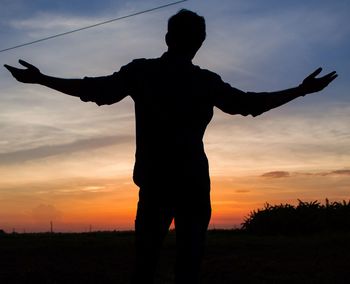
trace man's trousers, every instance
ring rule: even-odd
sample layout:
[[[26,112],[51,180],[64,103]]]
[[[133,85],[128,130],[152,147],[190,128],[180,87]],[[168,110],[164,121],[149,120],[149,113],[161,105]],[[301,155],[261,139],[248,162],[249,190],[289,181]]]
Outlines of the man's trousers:
[[[194,284],[199,283],[199,277],[201,262],[204,253],[206,234],[211,215],[210,192],[208,185],[202,188],[187,184],[178,189],[174,186],[156,187],[141,187],[139,193],[139,199],[135,223],[136,243],[136,259],[133,283],[135,284],[144,283],[148,284],[153,283],[158,259],[162,243],[174,218],[176,236],[176,253],[175,282],[178,284],[185,284],[189,283]]]

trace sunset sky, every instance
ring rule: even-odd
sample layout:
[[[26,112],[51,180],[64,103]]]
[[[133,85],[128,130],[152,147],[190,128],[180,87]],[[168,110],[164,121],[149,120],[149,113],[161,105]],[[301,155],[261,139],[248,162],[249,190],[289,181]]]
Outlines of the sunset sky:
[[[211,169],[213,214],[210,228],[231,228],[239,225],[251,210],[262,207],[266,203],[297,203],[297,199],[308,201],[328,198],[332,201],[350,200],[350,45],[350,1],[300,0],[279,1],[275,0],[191,0],[181,4],[33,45],[0,53],[0,229],[22,232],[47,231],[52,219],[55,231],[88,231],[90,224],[93,230],[125,230],[133,228],[137,201],[138,188],[131,182],[135,148],[133,103],[130,97],[115,105],[99,107],[92,103],[83,103],[77,98],[67,96],[38,85],[19,84],[2,65],[7,64],[18,66],[18,58],[23,59],[37,66],[45,74],[70,78],[111,74],[135,58],[159,57],[166,49],[164,38],[168,18],[182,8],[188,8],[204,16],[207,22],[207,39],[193,63],[217,73],[234,87],[247,91],[273,91],[296,86],[310,73],[320,66],[324,68],[324,73],[336,70],[340,76],[323,92],[299,98],[288,104],[257,117],[230,116],[216,109],[214,117],[206,132],[205,143]],[[114,0],[62,0],[58,1],[38,0],[0,0],[0,50],[5,48],[172,2],[171,1],[149,0],[122,1]]]

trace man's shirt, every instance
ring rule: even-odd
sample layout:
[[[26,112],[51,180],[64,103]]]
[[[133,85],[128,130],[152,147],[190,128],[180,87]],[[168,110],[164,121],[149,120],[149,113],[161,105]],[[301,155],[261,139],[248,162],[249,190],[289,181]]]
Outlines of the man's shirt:
[[[258,115],[262,112],[259,108],[259,102],[255,93],[247,93],[232,87],[221,80],[219,75],[194,65],[189,61],[180,60],[165,53],[162,57],[154,59],[137,59],[122,67],[119,72],[116,72],[109,76],[83,79],[83,90],[80,100],[87,101],[92,101],[100,105],[116,103],[127,96],[131,96],[135,104],[136,126],[136,160],[134,170],[134,181],[139,186],[158,184],[179,184],[186,182],[196,185],[209,188],[210,181],[209,176],[208,162],[204,151],[203,140],[204,132],[212,117],[214,105],[228,114]]]

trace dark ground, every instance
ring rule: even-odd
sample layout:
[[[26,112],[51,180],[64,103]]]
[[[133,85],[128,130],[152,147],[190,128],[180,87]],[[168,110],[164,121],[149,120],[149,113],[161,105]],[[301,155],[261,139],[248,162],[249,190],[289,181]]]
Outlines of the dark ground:
[[[222,284],[231,283],[350,283],[350,233],[338,233],[303,236],[255,236],[236,231],[225,231],[218,230],[208,232],[208,244],[203,266],[202,284],[213,283]],[[133,257],[133,232],[105,232],[103,233],[68,234],[9,234],[0,236],[0,283],[57,283],[61,284],[90,283],[102,284],[107,283],[127,283],[131,273]],[[175,250],[175,237],[172,232],[167,239],[161,257],[157,278],[157,284],[166,283],[173,283],[173,275],[172,268],[174,264]]]

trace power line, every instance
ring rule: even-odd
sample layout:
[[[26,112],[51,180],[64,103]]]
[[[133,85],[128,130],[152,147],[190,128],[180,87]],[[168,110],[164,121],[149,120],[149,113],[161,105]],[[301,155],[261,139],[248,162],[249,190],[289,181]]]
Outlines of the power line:
[[[150,12],[164,8],[178,4],[183,2],[190,1],[188,0],[181,0],[183,1],[178,1],[159,6],[145,10],[137,12],[127,15],[101,22],[91,25],[80,28],[73,30],[61,33],[43,38],[29,42],[21,44],[7,48],[0,50],[0,53],[3,52],[25,46],[32,45],[32,44],[63,36],[77,32],[95,27],[103,25],[120,20],[131,17]]]

